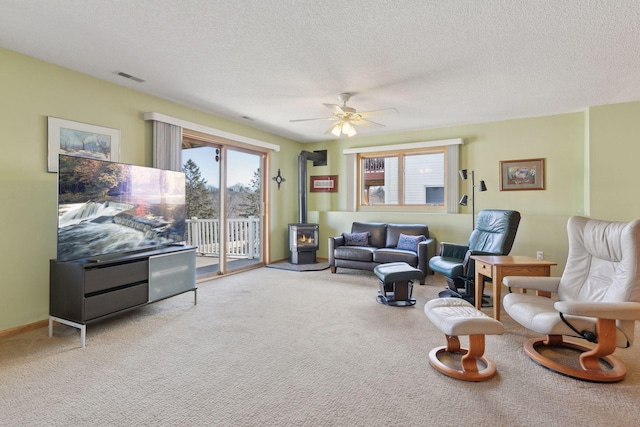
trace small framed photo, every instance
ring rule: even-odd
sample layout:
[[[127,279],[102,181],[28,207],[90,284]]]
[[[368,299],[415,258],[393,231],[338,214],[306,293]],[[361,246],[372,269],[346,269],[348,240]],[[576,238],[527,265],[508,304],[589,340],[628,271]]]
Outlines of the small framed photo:
[[[545,190],[544,158],[538,158],[536,159],[513,160],[505,161],[500,161],[500,191],[529,190]]]
[[[329,176],[310,176],[310,192],[338,192],[338,175],[331,175]]]
[[[58,172],[58,155],[62,154],[118,162],[120,158],[120,130],[116,129],[88,124],[52,117],[48,117],[48,172]]]

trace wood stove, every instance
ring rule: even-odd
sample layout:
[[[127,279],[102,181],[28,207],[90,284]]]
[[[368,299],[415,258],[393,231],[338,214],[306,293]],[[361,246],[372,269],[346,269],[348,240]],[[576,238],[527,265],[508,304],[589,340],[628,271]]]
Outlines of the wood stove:
[[[326,165],[326,150],[313,152],[303,151],[298,156],[298,224],[289,224],[289,247],[291,254],[290,264],[308,264],[317,263],[316,257],[316,253],[319,248],[319,224],[307,224],[307,204],[306,195],[307,161],[312,160],[316,166]]]
[[[319,247],[319,224],[314,224],[305,223],[303,224],[289,224],[289,248],[291,252],[291,264],[309,264],[316,263],[316,253]]]

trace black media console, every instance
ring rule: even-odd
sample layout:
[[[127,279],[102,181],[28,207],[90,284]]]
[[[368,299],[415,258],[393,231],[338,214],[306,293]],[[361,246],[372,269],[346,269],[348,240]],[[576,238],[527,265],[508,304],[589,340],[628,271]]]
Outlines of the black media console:
[[[50,285],[49,336],[53,336],[53,321],[81,329],[81,346],[85,347],[87,324],[130,309],[190,291],[194,291],[194,304],[197,303],[197,289],[195,283],[195,247],[187,246],[170,246],[157,249],[118,255],[110,255],[93,259],[62,262],[50,260]]]

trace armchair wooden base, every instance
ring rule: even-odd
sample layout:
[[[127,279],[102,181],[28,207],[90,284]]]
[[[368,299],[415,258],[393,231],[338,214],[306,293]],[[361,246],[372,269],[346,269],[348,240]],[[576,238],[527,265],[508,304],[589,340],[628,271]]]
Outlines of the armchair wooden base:
[[[563,341],[563,335],[548,335],[546,339],[533,338],[525,342],[524,349],[527,355],[537,363],[553,371],[578,379],[595,382],[614,382],[621,381],[626,376],[626,368],[622,362],[611,355],[614,351],[616,346],[616,331],[615,320],[605,319],[597,319],[597,330],[598,342],[593,349],[579,344]],[[579,361],[580,368],[573,367],[542,355],[539,349],[545,347],[559,347],[571,349],[580,352]],[[611,367],[608,369],[604,369],[601,362]]]

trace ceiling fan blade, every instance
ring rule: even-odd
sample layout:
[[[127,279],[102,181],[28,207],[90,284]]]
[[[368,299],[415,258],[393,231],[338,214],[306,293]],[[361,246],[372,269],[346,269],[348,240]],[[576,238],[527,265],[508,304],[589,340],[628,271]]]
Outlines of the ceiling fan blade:
[[[385,125],[368,120],[364,119],[361,119],[356,121],[352,121],[353,126],[354,125],[361,126],[373,128],[378,128],[385,127]]]
[[[395,114],[399,113],[397,109],[393,108],[387,108],[389,109],[372,110],[368,111],[358,112],[359,115],[364,118],[390,114]]]
[[[324,103],[323,105],[328,108],[335,114],[344,114],[345,112],[341,107],[341,106],[334,104],[330,104]]]
[[[291,122],[300,122],[304,121],[323,120],[335,120],[335,117],[324,117],[322,118],[317,118],[299,119],[295,119],[289,121]]]

